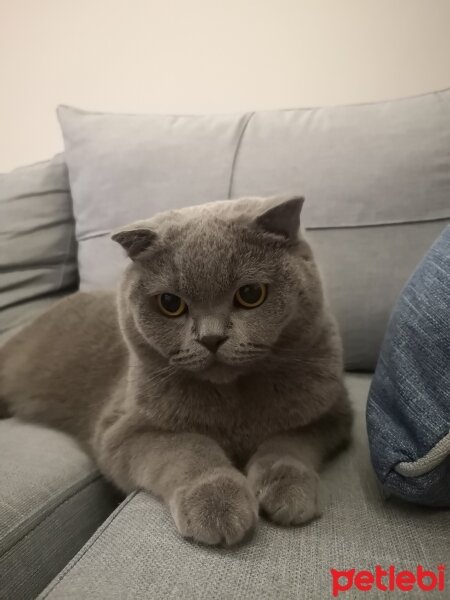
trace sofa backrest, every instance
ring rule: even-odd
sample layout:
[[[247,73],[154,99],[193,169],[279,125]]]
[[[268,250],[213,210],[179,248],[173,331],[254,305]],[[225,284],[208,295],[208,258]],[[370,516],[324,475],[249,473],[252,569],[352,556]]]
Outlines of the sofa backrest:
[[[162,210],[227,198],[292,193],[307,197],[301,223],[314,249],[323,277],[329,301],[338,319],[343,336],[347,369],[373,370],[391,309],[413,268],[450,219],[450,90],[396,101],[361,105],[256,112],[231,115],[118,115],[90,113],[67,107],[59,108],[73,202],[81,289],[114,288],[127,261],[118,245],[109,240],[111,230],[135,220],[147,218]],[[2,269],[7,273],[0,295],[3,310],[0,316],[0,328],[22,321],[28,310],[43,303],[44,308],[57,295],[75,287],[77,280],[71,202],[65,165],[60,158],[0,176],[0,229],[2,244]],[[22,181],[28,182],[22,192]],[[38,273],[37,265],[45,265]]]
[[[63,157],[59,155],[53,159],[16,169],[10,173],[0,175],[0,344],[8,336],[48,307],[59,298],[77,288],[78,276],[76,257],[76,242],[74,232],[74,222],[67,170]]]
[[[248,194],[272,194],[282,190],[305,194],[303,222],[321,268],[331,304],[338,318],[345,343],[346,363],[349,368],[369,369],[374,367],[391,310],[404,284],[427,249],[438,236],[450,218],[450,91],[396,101],[326,108],[254,113],[250,118],[241,142],[235,165],[231,195],[236,197]]]
[[[314,248],[324,279],[330,303],[338,319],[344,340],[346,366],[352,369],[373,369],[391,309],[402,287],[415,266],[450,218],[450,90],[396,101],[360,105],[273,111],[220,116],[120,115],[89,113],[66,107],[60,107],[59,115],[64,137],[76,219],[81,287],[85,289],[115,286],[126,261],[120,249],[109,240],[111,230],[134,220],[146,218],[161,210],[218,199],[285,193],[301,194],[306,197],[302,224]]]

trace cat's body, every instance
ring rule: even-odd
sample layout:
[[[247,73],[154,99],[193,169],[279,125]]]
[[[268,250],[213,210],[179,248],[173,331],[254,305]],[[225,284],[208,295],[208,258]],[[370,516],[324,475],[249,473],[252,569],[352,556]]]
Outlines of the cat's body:
[[[108,418],[114,407],[126,405],[128,381],[132,383],[140,367],[134,366],[118,324],[115,295],[111,293],[87,293],[79,292],[63,300],[11,340],[2,353],[2,394],[9,399],[15,415],[25,420],[36,421],[61,429],[75,436],[95,453],[95,441],[103,417]],[[332,349],[325,346],[322,358],[312,361],[306,356],[303,364],[299,365],[300,349],[293,364],[284,356],[277,367],[221,385],[186,377],[170,378],[163,369],[160,378],[148,383],[148,402],[137,405],[140,417],[144,417],[155,428],[172,432],[193,431],[210,436],[222,446],[233,461],[242,466],[266,438],[278,432],[302,427],[319,418],[330,409],[328,398],[310,407],[308,395],[301,392],[310,379],[318,379]],[[147,373],[151,375],[164,368],[155,357],[156,367],[150,357]]]
[[[301,523],[317,515],[317,471],[325,457],[347,442],[352,418],[343,382],[341,348],[336,329],[324,305],[320,283],[308,244],[297,233],[301,203],[296,199],[286,202],[251,199],[184,209],[124,229],[115,236],[132,258],[118,295],[79,293],[65,299],[0,349],[0,393],[13,415],[62,429],[75,436],[92,453],[105,475],[126,492],[140,487],[161,496],[168,503],[180,533],[206,543],[236,543],[256,524],[258,504],[271,519],[282,524]],[[236,290],[243,290],[249,299],[264,289],[268,296],[254,308],[236,304]],[[171,310],[181,298],[186,310],[175,318],[162,313],[156,304],[162,295]]]

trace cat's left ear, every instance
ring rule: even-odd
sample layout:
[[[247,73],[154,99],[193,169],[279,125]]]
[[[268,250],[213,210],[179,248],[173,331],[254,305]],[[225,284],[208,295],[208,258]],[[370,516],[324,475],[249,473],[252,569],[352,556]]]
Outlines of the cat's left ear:
[[[298,233],[300,225],[300,215],[305,198],[299,196],[295,196],[286,199],[280,200],[280,202],[267,210],[256,219],[256,225],[265,231],[281,237],[290,242],[296,242],[298,239]]]
[[[157,237],[156,233],[151,229],[139,227],[141,228],[137,228],[123,229],[116,232],[111,236],[111,239],[119,243],[126,251],[129,257],[134,261],[136,260],[153,244]]]

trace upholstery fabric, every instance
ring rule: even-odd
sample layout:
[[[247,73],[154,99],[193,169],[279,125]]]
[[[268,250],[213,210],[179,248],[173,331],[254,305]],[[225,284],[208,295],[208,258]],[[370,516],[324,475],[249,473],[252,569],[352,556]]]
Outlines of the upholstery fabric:
[[[38,311],[43,311],[62,295],[75,289],[78,283],[78,275],[76,259],[76,244],[67,170],[63,157],[59,155],[52,160],[38,163],[0,175],[0,341],[6,338],[9,333],[35,316]]]
[[[332,597],[330,569],[373,569],[377,564],[415,571],[418,564],[434,569],[448,558],[448,532],[450,525],[450,513],[384,500],[369,461],[364,416],[365,404],[370,382],[370,376],[354,375],[348,377],[348,384],[357,413],[354,442],[352,447],[329,464],[323,476],[323,518],[299,528],[280,528],[261,521],[253,539],[237,548],[223,549],[202,547],[182,539],[176,531],[167,510],[155,499],[144,493],[130,496],[63,571],[40,596],[40,600],[97,600],[102,597],[112,600],[157,598],[161,600],[235,600],[306,600]],[[371,598],[385,598],[387,593],[375,590],[367,595]],[[354,589],[341,597],[355,598],[359,592]],[[445,598],[441,593],[429,593],[430,598]],[[399,597],[390,592],[389,597]]]
[[[392,315],[373,380],[367,410],[367,420],[371,454],[374,467],[386,491],[410,501],[437,506],[450,506],[450,225],[431,248],[406,285]]]
[[[147,217],[169,208],[186,206],[228,197],[231,183],[230,178],[237,147],[248,116],[244,115],[218,116],[172,116],[108,115],[97,113],[89,113],[66,107],[60,107],[58,112],[63,131],[76,221],[76,234],[79,246],[80,287],[85,290],[101,287],[114,287],[126,262],[120,247],[109,239],[110,231],[127,223]]]
[[[100,476],[91,461],[72,439],[59,432],[35,425],[22,423],[12,419],[0,420],[0,600],[32,600],[67,563],[107,517],[117,504],[116,495]]]
[[[125,261],[119,247],[109,240],[110,230],[135,220],[149,217],[161,210],[218,199],[287,193],[304,194],[306,199],[302,222],[319,257],[331,304],[343,332],[347,369],[374,370],[385,328],[395,300],[417,261],[450,220],[450,90],[442,92],[388,102],[347,106],[270,111],[223,116],[114,115],[85,112],[66,107],[59,108],[74,203],[82,289],[115,286]]]

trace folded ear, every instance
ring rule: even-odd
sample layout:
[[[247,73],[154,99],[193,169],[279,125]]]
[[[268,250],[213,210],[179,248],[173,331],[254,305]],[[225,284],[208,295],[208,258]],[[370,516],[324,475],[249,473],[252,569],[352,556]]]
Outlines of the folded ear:
[[[115,233],[111,236],[112,240],[118,242],[126,251],[129,257],[134,261],[145,251],[151,246],[156,239],[157,236],[153,230],[144,228],[137,228],[135,229],[123,229]]]
[[[298,238],[298,232],[300,224],[300,214],[304,201],[304,197],[292,197],[288,199],[282,200],[277,204],[266,211],[256,219],[256,225],[260,228],[267,232],[280,236],[289,241],[295,242]]]

